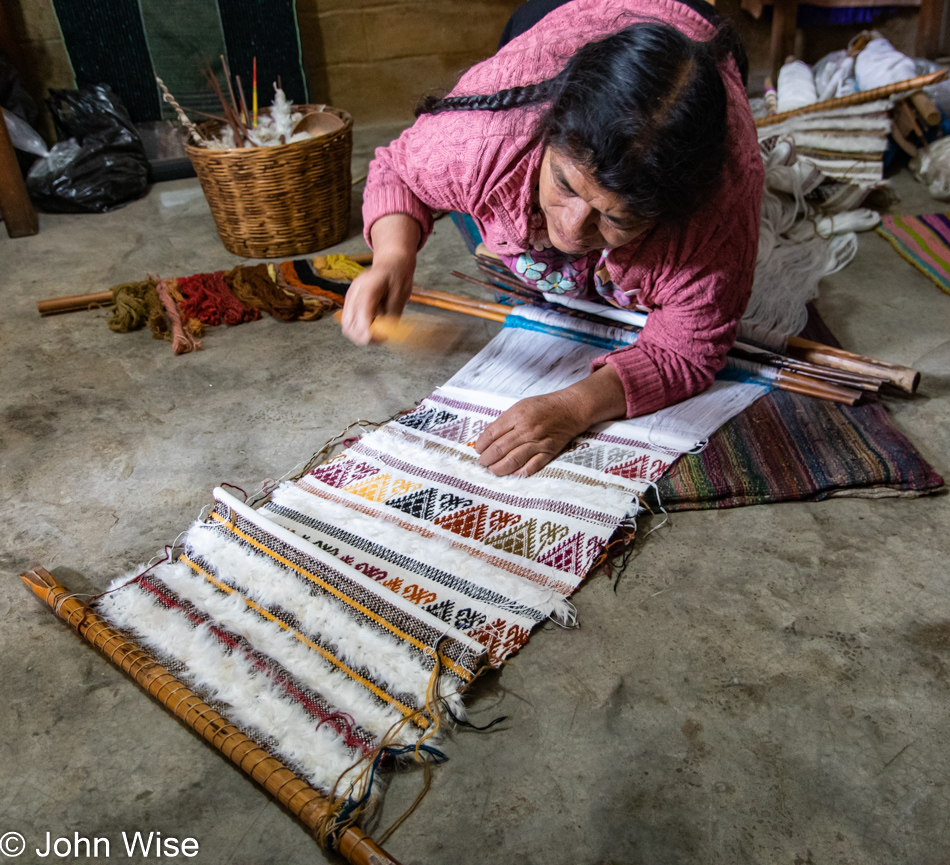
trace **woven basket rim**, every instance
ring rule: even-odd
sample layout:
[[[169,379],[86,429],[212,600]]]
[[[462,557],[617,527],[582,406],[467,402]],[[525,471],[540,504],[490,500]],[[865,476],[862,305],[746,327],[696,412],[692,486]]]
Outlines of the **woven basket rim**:
[[[306,139],[281,145],[257,146],[243,148],[213,149],[199,146],[187,141],[185,145],[186,154],[190,157],[224,159],[236,157],[245,159],[252,154],[277,154],[293,148],[325,144],[349,133],[353,125],[352,117],[347,111],[327,105],[304,104],[294,106],[295,110],[300,110],[304,115],[320,113],[331,113],[343,120],[344,125],[339,129]],[[218,120],[210,120],[198,125],[199,132],[207,137],[215,134],[226,124]],[[270,112],[269,107],[262,112]]]

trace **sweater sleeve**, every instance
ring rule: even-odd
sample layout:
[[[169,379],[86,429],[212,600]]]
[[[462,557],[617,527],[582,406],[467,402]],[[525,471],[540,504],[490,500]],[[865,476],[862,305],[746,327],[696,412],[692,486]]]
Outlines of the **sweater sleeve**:
[[[370,231],[374,222],[385,215],[403,213],[417,220],[422,228],[421,247],[433,230],[433,210],[451,210],[472,213],[473,207],[485,194],[485,166],[492,164],[493,140],[485,137],[483,112],[448,112],[438,115],[424,115],[389,145],[377,149],[369,167],[362,208],[365,239],[371,245]]]
[[[751,226],[751,235],[731,230],[724,242],[710,249],[708,244],[697,254],[698,262],[682,261],[677,254],[683,248],[681,244],[672,244],[665,265],[652,285],[641,289],[642,302],[650,308],[647,322],[636,343],[596,359],[593,370],[609,363],[617,371],[625,391],[628,418],[649,413],[685,399],[708,388],[725,362],[726,355],[736,339],[739,322],[750,294],[757,237],[757,226]]]

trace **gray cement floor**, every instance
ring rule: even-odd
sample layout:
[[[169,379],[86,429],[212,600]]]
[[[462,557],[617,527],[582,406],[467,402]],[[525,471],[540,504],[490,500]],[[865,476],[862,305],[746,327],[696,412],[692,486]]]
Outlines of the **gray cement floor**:
[[[950,498],[846,500],[679,514],[646,541],[617,585],[596,577],[575,596],[582,627],[540,631],[503,672],[487,679],[472,707],[475,719],[510,718],[491,734],[457,732],[444,744],[451,761],[438,770],[431,794],[387,846],[403,863],[737,863],[938,865],[950,861],[950,603]],[[447,356],[410,357],[348,345],[332,321],[288,325],[272,320],[207,333],[204,352],[177,358],[147,333],[113,335],[102,310],[40,320],[34,303],[43,297],[97,290],[153,272],[176,276],[228,267],[239,261],[221,247],[196,180],[159,184],[144,200],[102,216],[43,216],[37,237],[0,241],[0,367],[2,371],[0,601],[4,613],[0,750],[0,833],[19,831],[29,844],[17,862],[39,862],[46,835],[109,837],[113,859],[127,861],[120,833],[145,829],[199,840],[201,864],[312,863],[324,860],[306,833],[243,776],[172,719],[26,595],[17,574],[39,561],[77,591],[90,591],[149,558],[193,519],[221,480],[249,488],[289,470],[356,417],[381,420],[432,391],[495,333],[498,325],[469,319],[464,340]],[[916,398],[887,400],[896,422],[943,475],[950,475],[950,300],[872,234],[863,236],[858,260],[823,285],[819,308],[847,348],[922,369],[925,379]],[[422,255],[418,282],[433,288],[465,290],[447,271],[469,264],[453,227],[445,220]],[[386,827],[414,798],[422,778],[410,772],[394,779],[379,823]],[[905,213],[946,209],[905,175],[895,182]],[[357,171],[374,137],[386,141],[385,131],[368,130],[358,137]],[[354,215],[354,234],[339,250],[362,249]]]

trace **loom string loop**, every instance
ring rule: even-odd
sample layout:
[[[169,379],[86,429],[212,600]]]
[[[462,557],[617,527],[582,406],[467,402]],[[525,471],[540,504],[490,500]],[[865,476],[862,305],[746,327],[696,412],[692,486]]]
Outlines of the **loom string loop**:
[[[223,488],[228,488],[233,489],[238,491],[242,494],[244,498],[244,502],[247,503],[248,499],[248,495],[246,491],[242,488],[234,484],[227,482],[222,482],[218,485]]]

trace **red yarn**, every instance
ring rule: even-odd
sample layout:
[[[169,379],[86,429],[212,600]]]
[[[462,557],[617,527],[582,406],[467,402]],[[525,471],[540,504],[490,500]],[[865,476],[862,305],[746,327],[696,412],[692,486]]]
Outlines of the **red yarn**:
[[[207,325],[214,326],[223,322],[228,325],[235,325],[250,321],[258,320],[261,316],[260,310],[245,305],[234,296],[224,279],[223,270],[212,273],[197,274],[179,280],[179,289],[184,299],[180,306],[184,318],[195,318]]]

